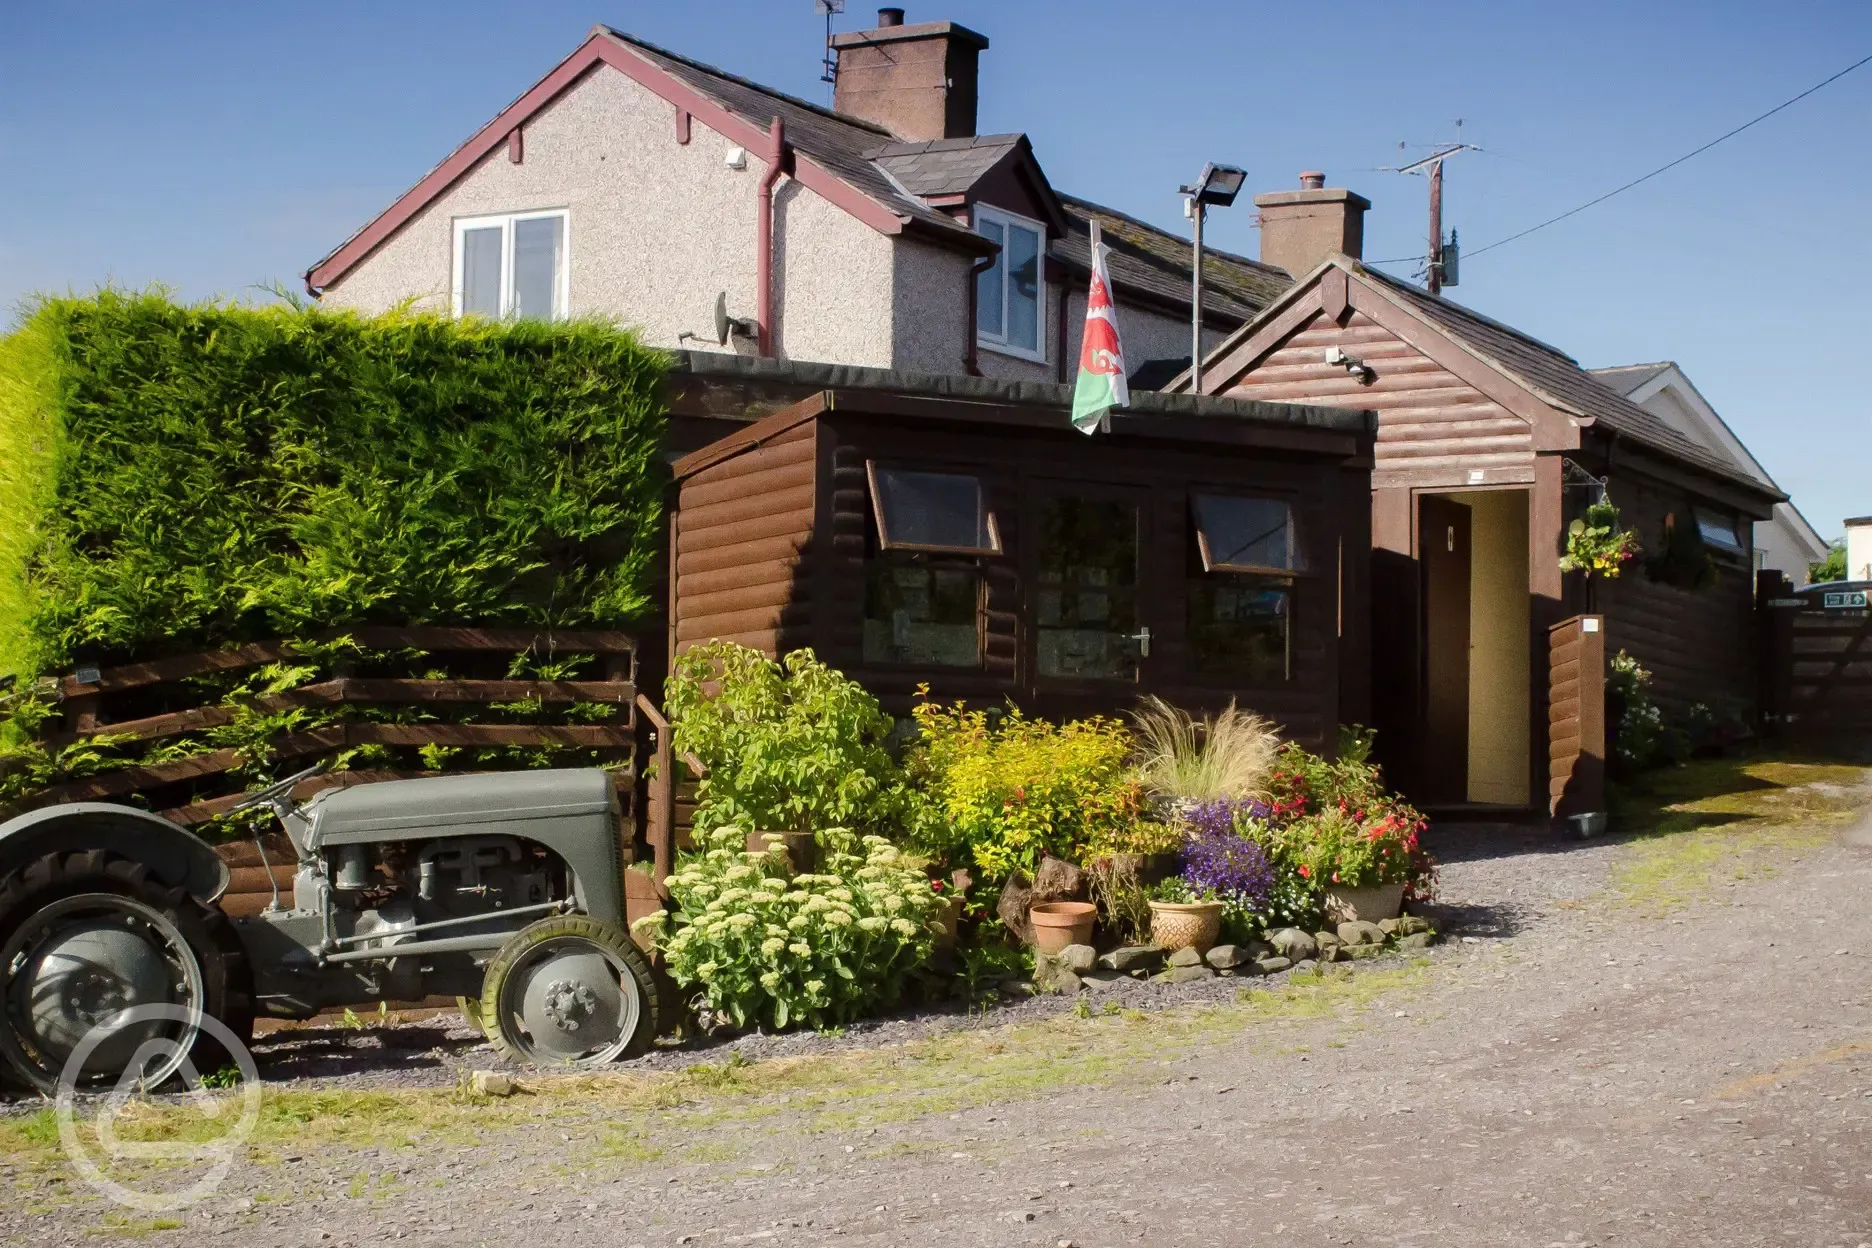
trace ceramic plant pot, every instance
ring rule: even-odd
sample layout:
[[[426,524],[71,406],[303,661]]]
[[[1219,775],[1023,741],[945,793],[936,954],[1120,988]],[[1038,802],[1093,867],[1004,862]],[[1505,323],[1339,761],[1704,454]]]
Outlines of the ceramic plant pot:
[[[1219,936],[1223,909],[1222,902],[1175,903],[1153,900],[1149,902],[1151,913],[1151,931],[1153,944],[1168,951],[1189,947],[1205,952],[1215,944]]]
[[[1331,884],[1326,890],[1325,909],[1328,918],[1335,923],[1354,921],[1378,922],[1390,918],[1396,918],[1401,914],[1404,886],[1401,882],[1364,888],[1348,888]]]
[[[1070,901],[1037,902],[1030,908],[1029,919],[1034,931],[1034,948],[1041,953],[1056,953],[1073,944],[1090,944],[1097,908],[1092,902]]]

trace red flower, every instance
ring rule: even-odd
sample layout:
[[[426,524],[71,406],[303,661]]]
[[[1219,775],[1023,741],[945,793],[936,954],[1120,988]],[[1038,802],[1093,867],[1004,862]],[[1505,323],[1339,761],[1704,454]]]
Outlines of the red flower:
[[[1310,878],[1311,874],[1309,867],[1304,864],[1300,864],[1297,869],[1299,875],[1304,878]]]

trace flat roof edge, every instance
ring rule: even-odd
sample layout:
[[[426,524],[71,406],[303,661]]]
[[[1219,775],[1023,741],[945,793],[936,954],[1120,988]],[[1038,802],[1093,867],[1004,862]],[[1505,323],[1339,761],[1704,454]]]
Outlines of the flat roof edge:
[[[709,379],[784,382],[820,390],[877,390],[899,394],[1012,404],[1067,410],[1072,406],[1073,389],[1071,385],[995,378],[909,372],[869,367],[753,357],[710,351],[675,351],[672,355],[671,375]],[[1377,413],[1368,410],[1137,391],[1123,412],[1133,415],[1191,416],[1239,420],[1272,427],[1302,428],[1364,434],[1376,433]]]

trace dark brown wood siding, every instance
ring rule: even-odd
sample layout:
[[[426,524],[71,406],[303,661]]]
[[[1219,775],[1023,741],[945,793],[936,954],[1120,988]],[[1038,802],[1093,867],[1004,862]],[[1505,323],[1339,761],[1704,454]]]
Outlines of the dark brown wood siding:
[[[1549,692],[1548,773],[1549,812],[1555,816],[1604,811],[1605,745],[1605,638],[1603,620],[1597,616],[1575,616],[1552,627],[1549,636],[1548,673]]]
[[[674,539],[676,584],[673,641],[676,654],[694,642],[720,638],[779,653],[807,643],[813,617],[813,597],[801,571],[813,534],[818,480],[814,424],[805,423],[778,435],[774,440],[702,470],[682,483]]]
[[[1373,487],[1420,482],[1426,473],[1438,474],[1440,484],[1460,484],[1473,470],[1484,470],[1489,484],[1531,481],[1532,436],[1528,422],[1493,401],[1362,312],[1351,311],[1343,327],[1321,312],[1311,317],[1226,392],[1226,397],[1371,409],[1379,413]],[[1325,350],[1335,346],[1370,365],[1377,372],[1374,382],[1365,385],[1341,367],[1324,363]]]
[[[1619,506],[1623,522],[1636,530],[1646,553],[1629,563],[1622,575],[1595,588],[1595,606],[1607,617],[1607,649],[1612,655],[1623,649],[1653,674],[1652,695],[1661,705],[1678,710],[1698,702],[1719,710],[1746,711],[1754,706],[1758,688],[1757,653],[1754,641],[1753,574],[1746,560],[1711,552],[1718,569],[1716,585],[1699,591],[1682,589],[1650,579],[1645,570],[1645,556],[1663,546],[1666,515],[1675,514],[1675,523],[1693,525],[1690,495],[1680,488],[1641,477],[1615,474],[1609,484],[1610,499]]]

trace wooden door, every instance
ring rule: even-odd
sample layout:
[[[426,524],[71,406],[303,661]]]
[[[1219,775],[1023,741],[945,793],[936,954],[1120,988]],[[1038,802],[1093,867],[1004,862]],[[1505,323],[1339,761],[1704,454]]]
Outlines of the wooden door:
[[[1036,483],[1028,524],[1028,662],[1038,704],[1055,714],[1117,709],[1134,697],[1150,669],[1153,619],[1144,581],[1143,548],[1148,523],[1147,500],[1142,491],[1080,484]]]
[[[1423,581],[1424,624],[1423,631],[1424,720],[1420,743],[1418,772],[1423,802],[1441,804],[1459,803],[1467,801],[1470,654],[1471,514],[1468,507],[1443,497],[1425,496],[1419,500],[1419,559]]]

